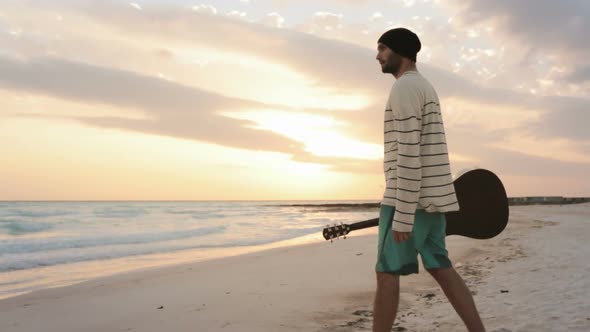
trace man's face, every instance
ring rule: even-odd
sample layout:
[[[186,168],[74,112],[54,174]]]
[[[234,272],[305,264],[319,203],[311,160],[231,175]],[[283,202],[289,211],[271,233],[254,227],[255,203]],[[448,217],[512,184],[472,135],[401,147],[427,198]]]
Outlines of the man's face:
[[[388,73],[396,75],[399,71],[402,61],[402,57],[394,52],[389,48],[385,44],[379,43],[377,48],[378,52],[376,58],[379,62],[381,64],[381,68],[383,73]]]

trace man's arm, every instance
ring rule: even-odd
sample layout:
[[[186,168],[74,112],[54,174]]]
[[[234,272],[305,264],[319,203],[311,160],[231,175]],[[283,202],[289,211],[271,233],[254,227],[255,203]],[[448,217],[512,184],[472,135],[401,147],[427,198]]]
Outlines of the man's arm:
[[[396,177],[397,177],[396,200],[396,206],[393,221],[393,230],[399,232],[411,232],[413,228],[415,212],[417,207],[420,196],[421,182],[422,176],[420,152],[420,147],[422,127],[421,110],[420,99],[415,95],[417,91],[401,87],[395,93],[392,107],[394,111],[394,126],[398,144],[398,151]]]

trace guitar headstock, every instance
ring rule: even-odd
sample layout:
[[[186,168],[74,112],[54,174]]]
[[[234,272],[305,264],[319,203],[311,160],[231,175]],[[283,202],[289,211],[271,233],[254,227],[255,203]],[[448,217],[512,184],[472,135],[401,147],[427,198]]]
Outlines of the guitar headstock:
[[[340,223],[342,224],[339,225],[335,224],[331,226],[329,225],[326,226],[323,231],[323,237],[327,240],[332,240],[336,238],[342,237],[346,238],[346,236],[350,231],[350,225]]]

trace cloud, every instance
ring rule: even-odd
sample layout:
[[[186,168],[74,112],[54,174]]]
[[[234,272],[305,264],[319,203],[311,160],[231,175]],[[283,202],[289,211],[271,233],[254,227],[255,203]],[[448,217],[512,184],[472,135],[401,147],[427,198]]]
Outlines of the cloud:
[[[336,40],[328,40],[311,35],[283,29],[277,29],[235,20],[218,17],[190,17],[178,11],[165,14],[159,12],[159,24],[157,30],[151,23],[154,17],[147,18],[137,15],[124,18],[130,22],[123,21],[121,17],[104,18],[123,29],[130,29],[139,34],[170,36],[186,41],[207,45],[230,52],[234,49],[239,49],[243,52],[264,56],[270,61],[283,64],[314,79],[318,87],[328,87],[342,93],[360,92],[374,98],[380,98],[389,87],[391,79],[380,73],[374,57],[374,52],[369,49]],[[523,101],[533,101],[534,96],[505,89],[485,88],[467,79],[433,66],[421,64],[420,68],[434,81],[442,94],[478,100],[497,105],[514,104],[522,105]],[[175,26],[188,26],[192,28],[179,30]],[[207,29],[208,34],[199,34],[203,29]]]
[[[77,119],[95,126],[117,128],[190,139],[255,150],[262,149],[295,154],[303,149],[301,144],[271,132],[249,129],[246,125],[253,125],[249,121],[230,119],[215,113],[245,107],[265,108],[269,105],[226,97],[156,78],[144,76],[131,72],[45,57],[24,61],[0,57],[0,88],[50,95],[65,99],[120,106],[146,111],[152,119],[146,120],[130,119],[115,117],[85,117]]]
[[[590,141],[590,133],[587,129],[587,124],[590,123],[590,113],[588,110],[588,104],[590,101],[588,98],[582,98],[562,96],[548,96],[539,98],[533,103],[536,107],[546,109],[541,120],[537,123],[533,124],[532,132],[536,132],[539,137],[561,137],[571,139],[574,141]]]
[[[194,11],[199,12],[205,13],[213,15],[216,15],[218,12],[215,6],[209,5],[199,4],[201,5],[194,5],[192,8]]]
[[[403,3],[405,7],[411,7],[415,4],[416,0],[403,0]]]
[[[142,8],[139,4],[135,3],[131,2],[133,3],[130,3],[128,4],[138,10],[142,10]]]
[[[373,21],[382,20],[384,16],[383,15],[381,12],[377,12],[373,13],[369,19],[369,20]]]
[[[531,64],[536,57],[547,58],[552,62],[567,66],[570,75],[564,78],[578,84],[581,78],[585,79],[589,75],[577,74],[579,68],[587,68],[590,54],[590,45],[587,41],[590,30],[590,2],[583,0],[557,1],[547,0],[529,0],[515,1],[501,0],[497,1],[475,0],[456,0],[452,2],[457,10],[454,17],[465,27],[483,24],[491,24],[497,33],[496,37],[508,40],[512,49],[522,54],[521,64]]]
[[[273,13],[268,13],[264,19],[263,18],[262,23],[269,25],[273,27],[281,28],[283,25],[285,21],[284,17],[283,17],[279,14],[275,12],[271,12]]]
[[[354,7],[365,6],[370,0],[324,0],[324,2],[330,3],[333,5],[344,5]],[[295,5],[293,4],[301,5],[302,1],[300,0],[270,0],[272,7],[284,7],[288,5]]]
[[[190,139],[238,148],[279,152],[291,155],[293,160],[334,166],[336,171],[367,171],[366,162],[344,157],[318,156],[307,151],[303,143],[269,131],[257,129],[254,122],[225,117],[218,114],[229,111],[237,112],[241,109],[274,109],[278,107],[255,102],[226,97],[157,78],[144,76],[136,73],[47,57],[31,59],[26,61],[0,57],[0,88],[9,90],[36,93],[79,102],[112,105],[123,108],[140,109],[147,114],[147,119],[131,118],[125,115],[117,116],[58,115],[54,116],[43,114],[38,116],[49,118],[69,118],[96,127],[112,128],[186,139]],[[22,114],[26,116],[36,116],[32,114]]]
[[[271,132],[253,129],[250,121],[225,118],[216,114],[217,111],[238,110],[248,107],[265,109],[270,105],[228,97],[126,70],[46,57],[29,57],[30,61],[18,61],[6,57],[0,59],[0,78],[3,87],[56,95],[64,98],[114,104],[147,110],[157,120],[145,121],[110,117],[83,119],[89,124],[200,140],[256,150],[266,150],[290,153],[297,160],[332,164],[341,170],[376,169],[373,164],[367,168],[357,161],[346,158],[319,157],[307,152],[302,144]],[[270,63],[280,63],[310,78],[317,88],[325,88],[340,94],[362,93],[371,98],[370,104],[357,111],[338,112],[335,117],[348,124],[346,130],[347,136],[371,143],[381,143],[383,133],[375,126],[382,122],[383,106],[393,78],[380,72],[371,45],[364,47],[285,29],[279,29],[221,16],[212,16],[186,9],[146,8],[141,12],[134,10],[117,10],[118,5],[107,3],[93,3],[71,9],[85,14],[93,22],[140,40],[151,38],[175,44],[209,48],[226,52],[238,51],[262,57]],[[511,131],[521,131],[541,141],[558,137],[570,140],[576,149],[590,140],[590,133],[584,129],[589,120],[583,106],[588,104],[588,98],[537,96],[504,88],[488,88],[444,69],[425,64],[419,64],[420,71],[432,81],[443,100],[457,99],[469,102],[473,109],[463,108],[455,116],[475,116],[474,122],[463,131],[452,127],[447,129],[449,136],[456,142],[452,147],[456,153],[486,160],[488,153],[502,160],[514,153],[500,149],[493,150],[484,143],[498,140]],[[507,128],[500,126],[492,114],[480,110],[494,108],[515,108],[517,112],[534,113],[534,117],[520,116]],[[474,146],[473,136],[485,136],[480,145]],[[522,150],[522,158],[533,158]],[[318,110],[302,109],[298,111],[323,112]],[[170,55],[166,50],[159,52],[165,57]],[[499,127],[490,129],[488,122]],[[504,118],[511,119],[509,112]]]
[[[341,93],[359,92],[374,97],[381,97],[384,90],[389,88],[391,78],[381,74],[375,59],[375,51],[371,50],[372,45],[363,47],[336,40],[330,40],[299,32],[285,29],[278,29],[229,18],[208,16],[177,9],[144,10],[148,15],[132,12],[122,12],[107,8],[87,8],[92,18],[122,32],[139,36],[157,38],[206,46],[230,53],[235,50],[263,57],[274,63],[281,63],[313,79],[316,85],[330,88]],[[427,65],[420,65],[436,80],[456,93],[468,90],[464,95],[470,95],[477,90],[484,91],[470,81],[459,76]],[[513,100],[521,99],[520,95]]]
[[[590,65],[578,69],[566,75],[566,79],[570,80],[572,82],[576,83],[580,83],[590,81]]]
[[[459,0],[453,2],[461,8],[455,17],[467,25],[490,21],[494,23],[495,27],[506,35],[516,38],[525,42],[524,46],[529,45],[535,48],[550,50],[559,49],[569,51],[587,53],[590,49],[587,42],[587,35],[590,31],[590,2],[583,0],[557,1],[547,0],[524,0],[518,1],[500,0],[496,1],[478,0]]]
[[[246,12],[242,12],[237,10],[233,10],[225,14],[229,17],[244,18],[248,15],[247,14]]]
[[[554,159],[520,153],[516,151],[510,151],[499,148],[489,148],[487,154],[481,156],[479,161],[481,164],[505,174],[528,176],[537,176],[542,177],[561,176],[575,178],[584,178],[587,176],[588,162],[582,162],[563,161]]]
[[[320,29],[329,30],[338,29],[342,27],[342,23],[343,15],[341,14],[326,12],[316,12],[313,16],[310,25],[310,29]]]

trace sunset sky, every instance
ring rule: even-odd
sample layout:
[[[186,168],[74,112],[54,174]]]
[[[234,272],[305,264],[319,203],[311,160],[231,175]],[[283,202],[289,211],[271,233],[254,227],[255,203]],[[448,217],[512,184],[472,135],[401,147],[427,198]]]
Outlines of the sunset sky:
[[[434,84],[441,100],[453,172],[478,167],[490,169],[501,177],[510,196],[540,195],[590,196],[590,1],[509,0],[217,0],[53,1],[1,0],[0,5],[0,200],[305,200],[380,199],[384,188],[383,159],[383,110],[394,76],[382,74],[375,56],[378,36],[390,28],[405,27],[417,32],[424,46],[418,56],[418,69]]]

